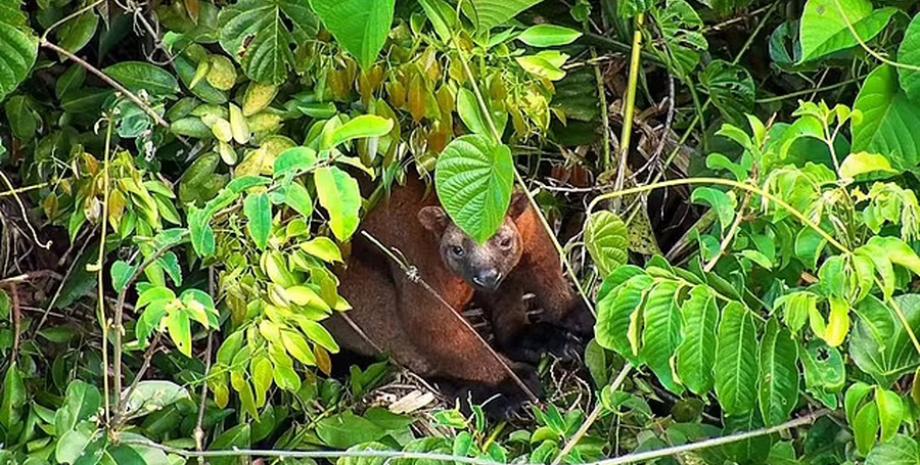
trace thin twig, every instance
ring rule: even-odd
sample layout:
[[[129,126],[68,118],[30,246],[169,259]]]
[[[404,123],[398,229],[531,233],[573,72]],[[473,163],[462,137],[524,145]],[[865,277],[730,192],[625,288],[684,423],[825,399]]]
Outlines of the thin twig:
[[[7,176],[0,170],[0,176],[8,188],[7,192],[11,193],[20,209],[22,215],[22,219],[25,223],[32,235],[32,238],[36,245],[46,250],[50,249],[52,243],[50,240],[44,243],[39,240],[37,232],[30,221],[26,207],[13,185]]]
[[[110,425],[110,395],[108,379],[108,343],[109,325],[106,318],[105,305],[105,274],[104,270],[105,250],[109,211],[108,201],[110,192],[109,177],[109,166],[111,142],[113,131],[113,126],[111,118],[106,118],[106,131],[103,164],[103,197],[101,217],[101,228],[98,253],[96,265],[97,269],[97,288],[98,316],[102,331],[102,356],[106,423]],[[119,402],[121,385],[118,379],[115,386],[116,400],[115,405],[117,413]],[[120,351],[120,338],[116,342],[116,346]],[[120,374],[120,366],[118,366],[116,373]]]
[[[522,390],[528,397],[531,401],[535,403],[539,401],[537,397],[508,365],[502,358],[463,317],[460,312],[456,310],[432,287],[422,278],[418,274],[418,270],[411,264],[406,262],[398,256],[389,248],[383,244],[366,230],[362,230],[361,234],[389,258],[395,262],[407,275],[411,277],[409,281],[420,285],[436,299],[441,305],[450,310],[450,314],[457,318],[469,332],[475,336],[486,350],[490,353],[512,379]]]
[[[627,92],[623,109],[623,122],[620,140],[620,151],[614,187],[615,190],[621,190],[624,184],[635,112],[635,103],[637,91],[642,45],[642,27],[644,20],[644,14],[640,13],[635,19],[632,49],[628,79]],[[614,203],[615,210],[619,207],[617,199]]]
[[[142,99],[97,68],[69,51],[49,41],[45,38],[42,38],[40,44],[44,48],[52,50],[60,54],[73,61],[85,69],[98,77],[124,95],[143,110],[154,119],[158,125],[166,128],[170,127],[169,123]]]

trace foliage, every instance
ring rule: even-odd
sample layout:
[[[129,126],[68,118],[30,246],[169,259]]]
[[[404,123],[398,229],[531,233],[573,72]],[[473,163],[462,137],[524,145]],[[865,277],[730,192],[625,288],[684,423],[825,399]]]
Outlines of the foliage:
[[[379,451],[438,454],[508,463],[582,463],[727,435],[731,441],[656,463],[759,464],[919,463],[916,435],[920,406],[920,207],[918,203],[920,28],[913,4],[860,0],[808,0],[799,5],[757,0],[574,2],[527,0],[237,1],[182,0],[142,3],[6,0],[0,7],[0,186],[0,464],[178,464],[195,462],[184,450],[231,451],[210,463],[239,463],[239,449]],[[540,372],[548,383],[590,374],[573,389],[557,385],[521,419],[495,423],[478,404],[468,410],[432,400],[421,384],[395,400],[388,390],[406,388],[400,369],[387,362],[342,367],[339,344],[327,329],[328,319],[351,309],[337,287],[363,216],[404,180],[417,174],[428,179],[450,219],[475,240],[484,243],[501,227],[515,188],[527,188],[551,230],[566,231],[565,268],[596,308],[595,339],[586,345],[581,373],[562,363],[541,363]],[[386,459],[355,453],[339,459],[342,465],[382,464]],[[787,427],[795,418],[795,433],[732,436],[766,427]],[[638,90],[619,71],[639,69]],[[636,368],[625,382],[615,374]],[[635,50],[629,64],[618,53]]]

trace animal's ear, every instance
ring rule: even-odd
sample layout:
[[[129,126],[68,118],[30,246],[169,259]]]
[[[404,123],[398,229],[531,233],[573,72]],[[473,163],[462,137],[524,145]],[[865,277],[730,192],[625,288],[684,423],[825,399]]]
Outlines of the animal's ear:
[[[513,220],[516,219],[528,209],[530,205],[527,196],[522,192],[515,192],[512,196],[507,216]]]
[[[436,234],[442,234],[450,222],[445,211],[441,207],[433,206],[429,206],[421,209],[418,213],[418,219],[423,226],[430,231]]]

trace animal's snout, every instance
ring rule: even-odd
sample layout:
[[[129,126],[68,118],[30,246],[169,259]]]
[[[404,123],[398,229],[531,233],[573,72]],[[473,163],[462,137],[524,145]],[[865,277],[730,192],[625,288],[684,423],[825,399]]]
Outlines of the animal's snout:
[[[502,277],[502,273],[495,269],[488,269],[476,273],[472,279],[473,283],[477,286],[486,290],[495,291],[501,282]]]

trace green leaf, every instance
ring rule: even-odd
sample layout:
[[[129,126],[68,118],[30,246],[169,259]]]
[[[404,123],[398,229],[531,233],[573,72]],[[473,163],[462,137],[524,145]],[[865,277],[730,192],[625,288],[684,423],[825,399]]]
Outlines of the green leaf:
[[[178,82],[174,76],[162,68],[149,63],[137,61],[123,61],[102,69],[106,74],[123,85],[129,90],[133,92],[145,91],[154,95],[171,95],[179,92]]]
[[[788,330],[780,326],[776,319],[772,317],[767,324],[766,332],[760,345],[760,376],[758,394],[759,403],[763,419],[767,427],[780,424],[788,420],[799,399],[799,380],[800,376],[797,365],[798,347]]]
[[[31,105],[29,98],[23,95],[16,95],[9,99],[4,106],[5,113],[13,136],[24,141],[29,141],[34,137],[41,121],[37,116]]]
[[[891,166],[888,160],[885,156],[878,154],[871,154],[866,152],[852,153],[840,164],[840,175],[845,178],[854,178],[860,175],[881,171],[891,173],[896,172]]]
[[[735,213],[735,201],[725,192],[721,190],[709,187],[698,187],[691,193],[691,199],[692,203],[708,204],[717,214],[722,231],[728,231],[734,219]]]
[[[338,353],[340,349],[330,333],[320,324],[308,319],[301,319],[297,321],[301,329],[313,342],[329,351],[331,353]]]
[[[725,121],[740,126],[748,123],[744,115],[753,111],[755,95],[755,85],[753,79],[746,68],[721,60],[715,60],[708,64],[700,77],[701,82],[708,92],[713,103],[720,111]]]
[[[881,433],[880,441],[885,442],[892,438],[897,432],[902,422],[908,419],[908,411],[906,407],[898,394],[890,390],[877,388],[875,400],[878,410]]]
[[[565,27],[557,26],[549,24],[540,24],[529,27],[516,38],[528,45],[536,47],[550,47],[566,45],[571,43],[581,37],[582,33],[578,31]]]
[[[18,364],[14,362],[9,365],[4,376],[2,390],[2,396],[0,396],[0,426],[3,426],[7,432],[11,432],[20,426],[21,416],[21,410],[25,405],[27,401],[27,393]]]
[[[61,25],[56,34],[58,38],[58,46],[70,52],[75,53],[79,51],[85,47],[96,33],[100,17],[96,14],[95,9],[91,9]]]
[[[267,245],[271,235],[272,219],[271,205],[268,194],[264,193],[251,194],[246,197],[243,204],[243,211],[248,221],[247,225],[247,229],[255,244],[260,250],[264,250]]]
[[[514,57],[518,64],[526,71],[538,77],[554,81],[562,80],[566,74],[562,67],[569,55],[553,51],[544,51],[533,55]]]
[[[219,41],[222,48],[239,62],[245,74],[252,80],[267,84],[280,84],[288,78],[288,71],[294,64],[294,55],[290,46],[302,43],[314,37],[317,29],[316,19],[305,1],[289,0],[241,0],[232,6],[224,8],[219,15],[220,29]],[[293,25],[289,30],[287,24]]]
[[[898,435],[890,441],[875,448],[869,453],[865,463],[868,465],[920,465],[920,448],[915,440],[907,436],[902,435]]]
[[[903,38],[898,49],[897,58],[897,62],[916,67],[920,65],[920,15],[915,15],[904,34]],[[913,101],[920,102],[920,71],[913,70],[906,67],[898,67],[897,71],[900,85],[908,97]]]
[[[596,304],[598,313],[595,331],[597,342],[603,347],[614,351],[631,361],[636,359],[629,340],[624,335],[629,333],[631,324],[653,282],[652,278],[645,274],[640,274],[629,279],[623,285],[608,293]]]
[[[334,235],[341,241],[347,241],[357,229],[361,204],[361,197],[357,181],[348,174],[337,167],[324,167],[316,170],[314,177],[319,202],[330,215],[330,227]]]
[[[170,465],[171,463],[165,452],[161,450],[135,443],[122,442],[124,443],[114,447],[108,448],[106,452],[110,455],[114,462],[120,465]],[[122,432],[119,437],[124,441],[141,441],[145,439],[142,435],[126,432]]]
[[[183,399],[190,399],[190,394],[185,388],[171,381],[165,380],[145,380],[138,382],[130,396],[125,401],[125,408],[127,412],[135,414],[151,412],[162,409]],[[122,395],[128,394],[126,390]]]
[[[343,263],[343,260],[341,252],[338,246],[330,239],[326,237],[318,237],[314,239],[300,244],[301,249],[311,255],[329,263],[334,263],[336,262]]]
[[[393,127],[393,120],[374,115],[361,115],[350,120],[338,127],[329,134],[328,139],[323,141],[322,149],[327,150],[338,146],[343,143],[359,138],[382,137],[389,133]]]
[[[358,444],[375,441],[386,435],[386,431],[367,419],[356,415],[349,411],[320,420],[316,426],[316,433],[325,445],[336,448],[345,449]]]
[[[110,271],[113,288],[118,292],[122,292],[128,283],[128,281],[134,273],[136,269],[136,267],[130,265],[126,262],[122,260],[118,260],[113,263]]]
[[[682,305],[681,312],[683,319],[683,337],[677,351],[677,370],[683,383],[694,393],[703,396],[714,387],[713,368],[715,364],[719,310],[715,300],[715,295],[710,287],[702,285],[694,288],[689,292],[689,297]]]
[[[306,188],[302,185],[296,182],[291,182],[281,188],[281,192],[284,198],[284,203],[292,208],[306,219],[311,218],[313,211],[313,200]]]
[[[85,454],[87,447],[96,435],[96,431],[91,423],[85,422],[75,429],[72,429],[62,433],[55,447],[55,459],[58,463],[67,464],[73,464]]]
[[[310,4],[325,26],[345,49],[356,58],[364,70],[369,70],[374,63],[385,42],[393,20],[395,0],[377,0],[370,2],[363,0],[310,0]]]
[[[17,1],[7,0],[2,7],[3,11],[0,15],[0,48],[3,52],[0,56],[0,66],[4,71],[0,76],[0,101],[8,95],[27,77],[36,61],[38,49],[38,39],[28,25],[28,19],[20,10],[20,3]]]
[[[853,137],[852,150],[858,152],[880,153],[887,157],[892,167],[899,171],[911,169],[920,164],[920,133],[916,129],[920,124],[920,105],[911,102],[898,85],[895,68],[888,66],[880,66],[870,73],[863,84],[854,104],[854,110],[862,111],[863,117],[851,119]]]
[[[207,450],[224,450],[240,448],[248,448],[251,444],[251,428],[249,424],[243,423],[235,426],[225,431],[216,438],[209,446]],[[208,461],[211,465],[231,465],[243,463],[241,457],[233,456],[227,456],[225,457],[217,457],[209,458]]]
[[[863,42],[869,41],[881,32],[897,10],[890,7],[873,10],[870,0],[808,0],[802,16],[800,28],[800,39],[802,50],[802,62],[816,59],[858,45],[857,39],[847,25],[848,21]],[[846,18],[840,13],[845,12]]]
[[[507,209],[510,204],[514,170],[510,149],[506,146],[494,144],[489,138],[479,135],[468,135],[452,140],[438,158],[435,173],[435,184],[438,197],[446,212],[456,225],[478,243],[482,244],[494,235],[504,222]]]
[[[860,408],[854,418],[852,426],[856,447],[861,455],[866,455],[876,443],[879,429],[878,406],[874,403],[867,403]]]
[[[628,257],[628,234],[626,225],[619,216],[609,211],[597,211],[590,217],[585,227],[585,245],[592,258],[599,270],[602,277],[607,277],[622,265],[626,264]]]
[[[499,25],[513,18],[518,14],[528,8],[541,2],[543,0],[472,0],[468,3],[473,7],[464,11],[475,23],[479,32],[486,32]]]
[[[494,140],[494,136],[488,123],[482,112],[481,108],[475,95],[472,91],[464,87],[460,87],[457,93],[457,112],[464,124],[470,132],[488,137],[490,140]],[[496,131],[500,134],[503,132],[506,125],[508,116],[507,112],[501,110],[497,111],[489,109],[492,113],[492,120],[496,127]]]
[[[317,160],[315,151],[311,148],[301,146],[291,148],[281,152],[275,160],[273,173],[273,177],[278,178],[287,175],[299,175],[311,169],[315,166]]]
[[[188,357],[192,357],[191,336],[190,322],[188,313],[180,310],[176,310],[169,313],[166,317],[166,326],[170,337],[176,345],[180,352]]]
[[[663,386],[674,393],[679,394],[683,393],[683,388],[675,378],[671,366],[671,360],[681,340],[681,318],[677,304],[679,285],[674,281],[665,281],[653,288],[649,293],[643,315],[644,325],[642,347],[640,351],[640,357],[654,372]]]
[[[912,344],[909,337],[900,320],[884,303],[870,295],[856,307],[857,321],[850,335],[849,353],[858,368],[873,377],[880,386],[887,388],[903,375],[912,371],[920,364],[920,358]],[[908,294],[895,297],[894,301],[904,313],[906,320],[912,328],[920,328],[920,295]]]
[[[717,340],[715,371],[715,390],[723,410],[730,414],[742,414],[754,409],[758,369],[757,364],[757,349],[758,345],[753,318],[749,310],[737,303],[732,302],[724,307]]]
[[[102,397],[98,389],[94,386],[79,380],[74,380],[68,384],[65,395],[63,405],[56,411],[54,422],[55,431],[62,434],[75,428],[78,423],[88,419],[97,413],[102,406]]]

